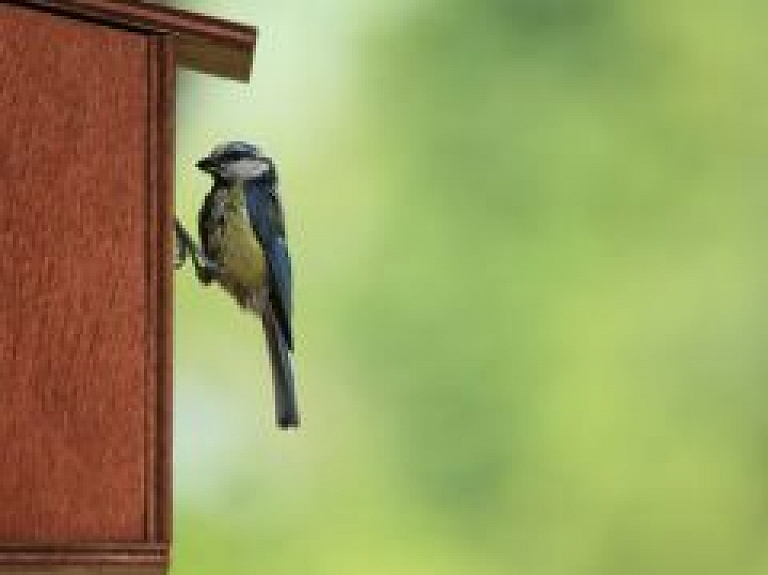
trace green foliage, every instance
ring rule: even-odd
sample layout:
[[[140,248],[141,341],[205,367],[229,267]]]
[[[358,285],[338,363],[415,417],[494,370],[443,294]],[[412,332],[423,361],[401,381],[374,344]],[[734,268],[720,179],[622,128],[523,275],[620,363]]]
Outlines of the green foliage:
[[[761,573],[765,571],[766,395],[765,200],[768,77],[763,70],[768,14],[758,3],[573,0],[447,0],[410,7],[327,0],[313,7],[256,3],[251,18],[268,32],[257,54],[254,80],[248,89],[185,76],[180,111],[179,208],[189,218],[206,185],[188,167],[217,137],[267,138],[283,169],[289,229],[297,273],[297,359],[306,427],[295,437],[274,432],[261,333],[223,297],[180,277],[177,292],[177,385],[181,398],[200,393],[222,408],[209,414],[194,401],[180,403],[180,419],[229,428],[222,438],[178,462],[177,573],[208,573],[212,563],[229,573],[445,573],[532,574]],[[200,2],[194,8],[238,18],[239,5]],[[192,422],[176,434],[182,446],[196,445]],[[198,487],[195,473],[209,478]]]

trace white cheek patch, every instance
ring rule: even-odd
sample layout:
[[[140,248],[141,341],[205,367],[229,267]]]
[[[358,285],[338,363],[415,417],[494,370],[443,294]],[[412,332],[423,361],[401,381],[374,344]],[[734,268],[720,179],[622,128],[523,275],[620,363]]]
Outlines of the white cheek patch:
[[[250,179],[259,177],[269,170],[269,166],[265,163],[253,159],[245,158],[231,163],[226,166],[226,172],[231,175],[241,179]]]

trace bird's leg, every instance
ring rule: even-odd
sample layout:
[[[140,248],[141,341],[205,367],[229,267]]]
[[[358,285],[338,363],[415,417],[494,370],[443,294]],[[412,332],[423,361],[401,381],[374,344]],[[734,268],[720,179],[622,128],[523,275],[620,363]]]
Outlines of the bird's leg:
[[[176,217],[175,222],[175,226],[177,238],[177,256],[176,269],[180,269],[184,264],[188,256],[189,256],[195,269],[196,276],[201,283],[208,286],[218,273],[218,268],[214,263],[207,259],[189,233]]]
[[[176,242],[177,248],[177,260],[175,263],[175,268],[180,269],[186,261],[187,257],[192,257],[194,259],[200,256],[200,251],[191,236],[176,217],[175,219]]]
[[[175,220],[176,232],[176,258],[174,264],[174,268],[177,270],[182,268],[185,263],[189,253],[190,247],[186,241],[186,238],[184,234],[185,231],[177,219]]]

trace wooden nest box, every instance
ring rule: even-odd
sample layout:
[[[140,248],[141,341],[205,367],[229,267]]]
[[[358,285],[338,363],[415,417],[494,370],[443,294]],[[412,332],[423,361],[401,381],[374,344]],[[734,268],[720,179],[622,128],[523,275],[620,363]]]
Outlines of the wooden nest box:
[[[249,79],[256,29],[144,2],[124,0],[13,0],[0,3],[0,573],[164,573],[168,566],[171,531],[172,298],[173,228],[174,81],[176,65],[241,81]]]

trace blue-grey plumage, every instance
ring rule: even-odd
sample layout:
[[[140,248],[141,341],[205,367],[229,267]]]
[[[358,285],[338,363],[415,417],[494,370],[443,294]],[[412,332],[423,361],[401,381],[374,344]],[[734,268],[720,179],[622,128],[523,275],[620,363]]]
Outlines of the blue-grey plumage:
[[[212,264],[204,281],[216,280],[243,307],[253,311],[261,316],[266,336],[273,373],[277,419],[280,427],[296,427],[299,422],[294,386],[292,316],[292,287],[291,264],[286,242],[283,216],[277,185],[277,176],[274,164],[255,147],[245,143],[235,142],[217,147],[209,156],[198,163],[198,167],[214,176],[214,185],[204,202],[199,215],[199,230],[204,258]]]

